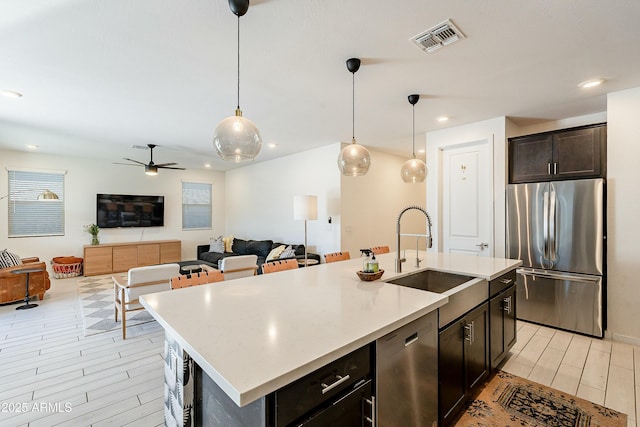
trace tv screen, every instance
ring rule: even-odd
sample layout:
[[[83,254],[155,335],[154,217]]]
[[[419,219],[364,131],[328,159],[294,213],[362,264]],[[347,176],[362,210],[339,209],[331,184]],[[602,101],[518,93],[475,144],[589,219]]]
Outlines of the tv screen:
[[[164,226],[164,196],[127,195],[107,194],[97,194],[97,225],[101,228],[142,227]]]

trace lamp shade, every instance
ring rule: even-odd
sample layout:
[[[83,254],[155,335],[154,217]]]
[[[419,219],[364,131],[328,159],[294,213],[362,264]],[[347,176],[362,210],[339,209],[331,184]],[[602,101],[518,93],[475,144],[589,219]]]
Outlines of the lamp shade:
[[[354,138],[352,143],[344,147],[341,151],[337,161],[339,169],[344,176],[361,176],[367,173],[371,163],[371,158],[369,152],[365,147],[356,143]]]
[[[317,220],[317,196],[313,195],[295,195],[294,198],[294,220]]]
[[[51,191],[47,189],[45,189],[42,193],[37,196],[37,200],[59,200],[59,199],[58,195]]]
[[[223,159],[228,161],[241,162],[254,160],[260,151],[262,143],[262,139],[258,128],[249,120],[243,117],[237,110],[236,116],[231,116],[224,119],[220,122],[216,128],[213,141],[217,154]]]
[[[426,164],[421,160],[414,157],[404,163],[401,169],[401,177],[405,183],[419,183],[424,182],[427,175],[427,171]]]

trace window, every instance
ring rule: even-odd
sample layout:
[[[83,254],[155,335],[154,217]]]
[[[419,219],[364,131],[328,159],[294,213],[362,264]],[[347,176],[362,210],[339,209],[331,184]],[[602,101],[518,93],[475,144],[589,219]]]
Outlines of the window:
[[[184,230],[193,229],[212,229],[212,184],[202,183],[182,182],[182,227]]]
[[[9,169],[8,218],[8,237],[44,236],[59,235],[64,235],[64,172],[43,172]]]

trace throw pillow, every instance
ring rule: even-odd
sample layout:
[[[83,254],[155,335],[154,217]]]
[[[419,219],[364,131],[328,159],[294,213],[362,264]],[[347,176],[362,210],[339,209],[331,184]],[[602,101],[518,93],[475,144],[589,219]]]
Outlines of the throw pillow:
[[[248,240],[247,243],[247,254],[254,254],[259,257],[266,258],[271,250],[273,244],[273,240]]]
[[[5,249],[0,252],[0,268],[6,268],[21,265],[23,264],[21,260],[20,256],[12,253]]]
[[[247,241],[242,239],[234,238],[233,239],[232,248],[232,252],[237,254],[240,255],[246,255],[250,254],[247,250]]]
[[[286,246],[285,245],[281,245],[271,250],[266,259],[267,262],[276,259],[280,258],[281,253],[285,250]]]
[[[217,237],[219,238],[214,239],[210,239],[210,245],[209,252],[223,253],[224,251],[224,244],[222,236]]]
[[[279,257],[280,259],[293,258],[296,256],[295,251],[291,246],[287,246],[282,252]]]
[[[229,236],[223,238],[224,246],[224,251],[227,252],[232,252],[232,248],[234,237],[233,235],[229,235]]]

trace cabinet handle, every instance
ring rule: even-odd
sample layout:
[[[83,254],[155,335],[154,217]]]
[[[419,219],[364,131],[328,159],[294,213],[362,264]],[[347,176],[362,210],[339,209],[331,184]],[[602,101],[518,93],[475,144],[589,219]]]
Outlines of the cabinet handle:
[[[551,175],[551,162],[548,162],[547,168],[548,174],[549,175]]]
[[[503,311],[505,311],[510,314],[511,314],[511,296],[503,298]]]
[[[511,278],[505,278],[498,280],[503,284],[507,285],[513,282],[513,279]]]
[[[464,328],[468,333],[468,335],[466,335],[464,339],[468,341],[469,341],[470,345],[474,344],[475,339],[474,334],[474,321],[472,321],[472,322],[465,325]]]
[[[345,375],[344,377],[339,375],[334,376],[338,379],[335,382],[329,385],[325,384],[326,383],[321,383],[322,389],[322,394],[324,394],[328,392],[339,385],[349,380],[350,379],[350,375]]]
[[[368,403],[371,407],[371,413],[370,417],[366,416],[364,417],[366,421],[370,422],[372,426],[376,427],[376,421],[375,416],[376,412],[375,403],[375,396],[371,396],[371,399],[364,399],[366,403]]]
[[[558,171],[557,173],[558,167],[556,166],[558,166],[557,162],[554,162],[554,175],[557,175]]]
[[[412,344],[416,342],[419,338],[417,332],[413,334],[405,339],[405,342],[404,346],[407,347]]]

